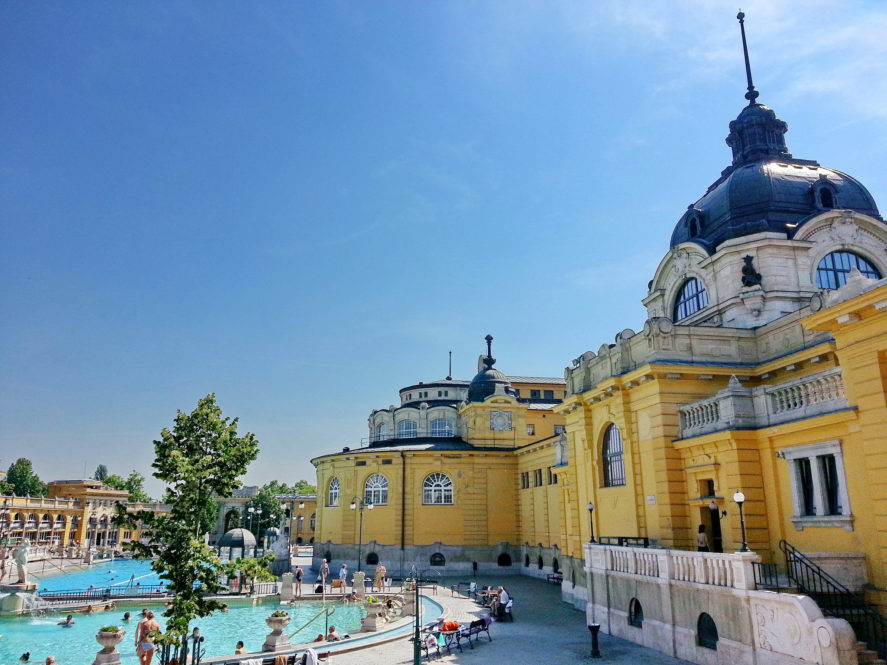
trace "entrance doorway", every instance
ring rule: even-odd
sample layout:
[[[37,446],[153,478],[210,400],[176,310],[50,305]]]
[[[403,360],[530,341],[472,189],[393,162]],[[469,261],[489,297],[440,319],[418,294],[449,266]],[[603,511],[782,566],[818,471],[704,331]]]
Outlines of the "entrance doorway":
[[[711,551],[720,553],[723,552],[723,542],[721,524],[720,508],[713,502],[700,508],[700,524],[705,525]]]

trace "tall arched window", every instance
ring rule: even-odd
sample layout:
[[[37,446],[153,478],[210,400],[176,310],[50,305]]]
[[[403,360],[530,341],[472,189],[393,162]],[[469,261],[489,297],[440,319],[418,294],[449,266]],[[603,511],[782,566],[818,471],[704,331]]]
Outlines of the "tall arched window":
[[[623,458],[623,445],[620,432],[618,428],[615,424],[610,424],[605,432],[604,439],[602,446],[602,462],[604,486],[608,487],[625,485],[625,476]]]
[[[416,421],[409,420],[405,420],[398,423],[397,428],[397,438],[415,438],[417,435],[417,425]]]
[[[367,480],[365,486],[365,501],[374,505],[387,505],[388,495],[388,482],[386,478],[379,474],[372,474]]]
[[[719,639],[717,628],[715,622],[709,614],[702,612],[697,620],[697,642],[699,646],[717,651],[717,646]]]
[[[881,279],[882,276],[878,270],[862,257],[854,253],[845,251],[838,251],[827,254],[820,262],[817,267],[816,276],[817,285],[822,289],[836,289],[845,285],[849,274],[852,268],[856,267],[865,278]]]
[[[331,507],[339,506],[340,483],[337,477],[331,479],[329,484],[328,501],[327,505]]]
[[[376,441],[385,440],[389,438],[390,431],[388,425],[384,423],[376,425],[375,432],[375,437],[374,437]]]
[[[682,286],[674,306],[673,314],[673,320],[676,322],[684,319],[699,311],[708,305],[708,297],[704,284],[699,280],[695,278],[689,278]]]
[[[436,419],[431,421],[431,436],[438,437],[450,437],[454,436],[454,432],[453,421],[446,419]]]
[[[425,480],[423,486],[423,504],[427,504],[448,505],[453,504],[453,484],[450,478],[444,474],[438,473],[431,473]]]

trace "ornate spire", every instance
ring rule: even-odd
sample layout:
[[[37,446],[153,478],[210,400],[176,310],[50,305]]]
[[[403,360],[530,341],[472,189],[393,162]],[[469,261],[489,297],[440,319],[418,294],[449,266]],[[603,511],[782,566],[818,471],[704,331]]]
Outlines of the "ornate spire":
[[[759,94],[754,88],[751,72],[744,26],[744,13],[740,11],[737,15],[740,24],[748,87],[745,96],[749,103],[729,126],[730,133],[726,140],[733,153],[732,167],[724,171],[722,175],[726,175],[733,168],[746,163],[774,159],[791,159],[792,155],[788,151],[784,136],[787,131],[787,124],[776,117],[774,111],[756,101]]]
[[[489,334],[485,336],[485,340],[487,344],[487,356],[483,360],[484,365],[488,368],[492,368],[496,361],[496,359],[492,357],[491,352],[491,345],[494,338]]]
[[[740,10],[737,16],[740,25],[744,57],[747,79],[747,92],[744,97],[749,100],[749,105],[756,104],[756,100],[759,94],[755,89],[753,84],[744,26],[744,20],[745,14]]]

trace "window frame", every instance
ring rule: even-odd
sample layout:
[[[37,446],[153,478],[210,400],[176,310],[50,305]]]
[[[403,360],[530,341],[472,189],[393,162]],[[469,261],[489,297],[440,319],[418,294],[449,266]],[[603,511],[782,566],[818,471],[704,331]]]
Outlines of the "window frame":
[[[853,516],[850,503],[841,442],[839,439],[783,449],[777,453],[789,464],[789,476],[792,496],[793,514],[790,520],[799,531],[809,527],[841,527],[848,531],[853,531]],[[833,468],[825,470],[822,463],[828,463],[827,458],[833,458]],[[827,508],[832,514],[822,514]]]
[[[619,427],[614,423],[610,423],[605,430],[601,446],[601,462],[603,487],[618,487],[626,485],[626,477],[624,465],[624,444]],[[618,451],[612,448],[612,444],[618,444]]]
[[[389,483],[387,479],[384,475],[378,473],[374,473],[367,478],[364,484],[364,499],[366,503],[370,503],[376,506],[388,506],[388,501]],[[375,483],[371,488],[371,482]]]
[[[341,488],[341,484],[337,476],[334,476],[328,483],[328,498],[327,505],[329,507],[338,507],[339,503]],[[333,483],[335,483],[335,499],[333,496]]]
[[[418,422],[411,419],[405,419],[397,422],[396,438],[401,439],[414,438],[418,438]]]
[[[817,287],[822,290],[835,290],[845,285],[851,270],[856,267],[865,277],[876,279],[882,279],[883,275],[878,267],[870,260],[857,252],[844,249],[837,249],[829,252],[818,261],[814,275],[814,281]],[[850,257],[848,262],[849,267],[844,267],[844,257]],[[840,267],[837,262],[837,258],[842,259]],[[824,265],[831,258],[831,265]]]
[[[683,281],[677,291],[672,310],[672,316],[675,323],[685,320],[693,316],[707,307],[710,303],[705,282],[697,276],[690,276]],[[696,291],[689,292],[689,287],[696,285]]]
[[[455,434],[455,422],[447,418],[434,418],[429,425],[431,437],[439,437],[452,438]],[[444,427],[440,427],[439,423],[445,423]]]
[[[435,472],[428,475],[423,481],[422,496],[422,501],[423,505],[454,505],[454,485],[452,479],[445,473]]]

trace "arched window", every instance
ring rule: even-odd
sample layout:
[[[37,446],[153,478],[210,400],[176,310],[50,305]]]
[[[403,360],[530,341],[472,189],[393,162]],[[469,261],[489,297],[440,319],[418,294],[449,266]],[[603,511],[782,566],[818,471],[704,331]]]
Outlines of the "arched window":
[[[397,428],[397,438],[415,438],[417,435],[417,425],[416,421],[409,420],[399,421]]]
[[[365,502],[375,505],[387,505],[388,497],[388,482],[386,478],[379,474],[372,474],[367,480],[365,484]]]
[[[438,437],[450,437],[454,436],[454,431],[453,422],[447,419],[436,419],[431,421],[431,436]]]
[[[628,621],[631,626],[641,628],[643,624],[643,610],[641,604],[637,598],[632,598],[629,605],[629,612]]]
[[[702,647],[710,649],[717,650],[718,636],[716,625],[711,616],[706,613],[701,613],[697,622],[697,644]]]
[[[376,441],[385,440],[389,438],[389,429],[388,425],[384,423],[379,423],[381,424],[376,425],[375,432],[375,437],[374,437]]]
[[[508,553],[503,553],[498,556],[497,565],[501,567],[510,567],[512,564],[512,559]]]
[[[544,565],[543,559],[541,555],[537,557],[537,567],[540,569],[542,569]]]
[[[555,556],[552,561],[552,572],[554,573],[558,573],[559,571],[559,563],[557,558]]]
[[[431,555],[430,560],[430,565],[437,567],[445,566],[445,559],[444,555],[438,552]]]
[[[310,530],[315,530],[316,520],[316,513],[311,514],[310,523]]]
[[[451,479],[443,473],[431,473],[425,480],[423,484],[423,504],[430,505],[449,505],[453,504],[453,484]]]
[[[337,477],[331,479],[329,484],[328,501],[327,505],[331,507],[335,507],[339,505],[340,487],[340,483]]]
[[[366,565],[378,565],[379,561],[379,555],[375,552],[369,552],[366,557]]]
[[[674,306],[673,319],[675,322],[680,321],[696,313],[708,305],[708,297],[704,284],[699,280],[695,278],[689,278],[682,286]]]
[[[822,187],[819,191],[820,203],[822,208],[827,209],[832,209],[835,207],[834,194],[830,189],[826,187]]]
[[[817,285],[822,289],[836,289],[845,285],[848,276],[852,268],[856,267],[865,278],[881,279],[882,276],[878,270],[862,257],[854,253],[845,251],[838,251],[827,254],[820,262],[817,267],[816,276]]]
[[[606,430],[602,447],[602,462],[604,486],[609,487],[625,485],[625,476],[623,458],[623,445],[620,432],[618,428],[615,424],[610,424]]]
[[[524,556],[524,567],[529,567],[530,565],[530,558],[528,554]]]
[[[332,554],[330,550],[326,550],[324,554],[324,557],[328,563],[332,561]]]

